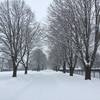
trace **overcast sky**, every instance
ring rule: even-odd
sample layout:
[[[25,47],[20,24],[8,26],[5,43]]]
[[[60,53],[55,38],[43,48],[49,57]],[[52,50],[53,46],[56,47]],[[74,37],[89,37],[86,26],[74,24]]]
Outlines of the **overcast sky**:
[[[36,19],[39,21],[45,21],[46,17],[47,17],[47,13],[49,5],[52,1],[53,0],[25,0],[26,3],[31,7],[34,12],[36,16]]]

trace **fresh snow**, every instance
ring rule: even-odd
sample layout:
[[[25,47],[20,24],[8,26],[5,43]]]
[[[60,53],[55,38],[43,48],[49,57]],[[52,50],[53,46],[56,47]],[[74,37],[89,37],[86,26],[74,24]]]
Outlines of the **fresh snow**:
[[[85,81],[83,76],[74,75],[74,77],[70,77],[68,74],[64,74],[60,72],[56,72],[48,70],[49,71],[45,71],[37,72],[31,71],[27,74],[29,75],[24,75],[24,72],[18,72],[18,77],[16,78],[11,78],[12,72],[1,72],[0,75],[0,100],[100,100],[100,80],[98,79],[92,79],[91,81],[89,80]]]

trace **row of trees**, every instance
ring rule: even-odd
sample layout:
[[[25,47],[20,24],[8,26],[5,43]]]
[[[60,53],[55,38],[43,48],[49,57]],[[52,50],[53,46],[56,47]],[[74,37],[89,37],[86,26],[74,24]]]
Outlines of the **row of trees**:
[[[50,45],[52,49],[50,55],[51,62],[57,67],[62,66],[63,68],[64,73],[66,69],[66,63],[69,67],[70,71],[70,75],[73,76],[74,69],[77,64],[77,61],[79,61],[79,59],[84,67],[85,73],[85,79],[91,79],[91,69],[93,66],[96,56],[97,51],[99,46],[100,34],[100,0],[54,0],[52,4],[50,5],[49,10],[49,18],[48,16],[49,21],[49,25],[48,30],[49,30],[48,37],[51,44]]]
[[[36,40],[40,38],[39,37],[41,33],[41,29],[39,24],[35,19],[34,14],[31,10],[26,4],[23,0],[10,0],[12,1],[6,0],[5,2],[1,2],[0,5],[0,38],[1,46],[0,51],[6,54],[6,57],[10,57],[11,61],[12,61],[13,69],[13,77],[16,77],[17,75],[17,70],[20,63],[25,67],[25,74],[27,74],[27,71],[31,52],[35,45],[34,46]]]

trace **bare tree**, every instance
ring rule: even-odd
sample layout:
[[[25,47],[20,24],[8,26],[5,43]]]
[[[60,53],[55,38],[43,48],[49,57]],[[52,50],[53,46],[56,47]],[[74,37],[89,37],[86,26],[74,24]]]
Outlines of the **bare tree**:
[[[24,1],[20,0],[15,0],[11,1],[7,0],[7,1],[1,3],[0,6],[0,31],[1,35],[0,33],[0,38],[2,42],[5,46],[8,49],[6,50],[3,49],[3,52],[7,53],[11,58],[12,59],[13,67],[13,77],[16,77],[17,75],[17,70],[18,66],[21,61],[21,60],[24,56],[26,51],[25,34],[26,34],[25,28],[27,28],[27,24],[30,24],[31,22],[30,20],[29,22],[30,14],[31,16],[30,11],[31,11],[29,7],[26,5]],[[22,51],[23,49],[23,53]]]
[[[63,60],[62,57],[61,49],[60,45],[56,43],[52,48],[51,46],[51,50],[49,54],[49,60],[50,68],[54,70],[59,71],[62,65]],[[51,39],[50,38],[50,40],[51,40]]]
[[[31,56],[31,64],[33,67],[33,69],[36,69],[38,71],[43,70],[47,68],[46,65],[47,67],[47,58],[45,54],[44,54],[42,50],[37,48],[38,49],[34,50]]]
[[[66,62],[70,69],[70,76],[73,76],[74,69],[76,65],[77,61],[77,57],[78,57],[76,54],[77,51],[75,46],[74,45],[73,41],[70,39],[72,38],[71,31],[72,33],[71,28],[70,29],[66,19],[68,14],[70,13],[68,12],[66,7],[68,6],[65,5],[66,1],[62,0],[63,1],[59,0],[54,0],[54,3],[50,6],[49,11],[50,16],[49,17],[49,24],[50,22],[49,29],[49,33],[50,33],[49,35],[53,40],[57,42],[62,49],[61,50],[61,51],[63,58],[62,57],[63,61],[63,65],[62,63],[63,68],[63,72],[67,71],[66,70]],[[53,42],[52,42],[53,44],[55,43]],[[59,48],[60,47],[56,48],[59,49]]]
[[[66,38],[67,42],[60,40],[60,42],[62,42],[66,44],[69,48],[67,49],[71,49],[73,52],[73,46],[75,46],[75,50],[74,57],[78,56],[82,62],[84,66],[85,72],[85,79],[91,79],[91,69],[95,60],[96,53],[99,45],[100,36],[99,32],[100,18],[100,1],[98,0],[63,0],[54,0],[54,2],[51,6],[50,12],[51,14],[50,18],[49,18],[51,22],[51,29],[49,30],[53,30],[54,35],[56,32],[57,34],[53,36],[55,36],[57,37],[59,32],[60,36],[59,35],[60,39],[63,34],[61,33],[68,33],[64,35]],[[71,43],[69,47],[68,44],[68,43]],[[71,53],[71,50],[67,55]],[[63,40],[65,39],[63,36]],[[58,37],[57,40],[59,39]],[[72,46],[72,50],[71,48]],[[70,63],[71,65],[71,62]]]
[[[28,21],[28,24],[25,29],[26,30],[26,35],[25,35],[25,43],[26,43],[26,53],[25,53],[25,56],[23,57],[21,62],[24,65],[24,68],[25,68],[25,74],[27,74],[27,70],[28,70],[29,62],[30,61],[30,56],[34,47],[35,47],[34,44],[38,44],[36,42],[38,40],[40,34],[40,31],[41,29],[40,29],[40,25],[35,20],[33,20],[33,18],[30,21]],[[30,25],[29,22],[33,22],[33,23],[31,23],[31,27]],[[33,20],[33,21],[32,20]],[[34,22],[33,21],[34,21]]]
[[[88,80],[86,79],[91,79],[91,69],[95,60],[95,58],[98,46],[99,46],[99,36],[100,38],[99,33],[99,16],[100,18],[99,14],[100,10],[98,3],[99,5],[100,3],[98,0],[81,0],[81,3],[80,1],[74,2],[75,1],[71,2],[70,0],[70,6],[69,6],[71,14],[73,14],[69,17],[68,18],[70,26],[74,32],[73,36],[74,38],[73,42],[74,41],[75,42],[78,52],[79,50],[80,56],[82,58],[80,58],[84,66],[85,72],[85,79]],[[95,10],[92,9],[96,8],[95,9]],[[94,29],[92,28],[95,27]],[[70,18],[71,16],[71,20]]]

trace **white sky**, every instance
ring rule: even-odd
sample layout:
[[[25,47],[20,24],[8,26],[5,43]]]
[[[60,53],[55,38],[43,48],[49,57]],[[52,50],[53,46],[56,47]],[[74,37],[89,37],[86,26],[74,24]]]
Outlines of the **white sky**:
[[[52,1],[53,0],[25,0],[25,1],[32,9],[35,14],[37,20],[40,21],[45,21],[47,16],[47,13],[49,5]]]

